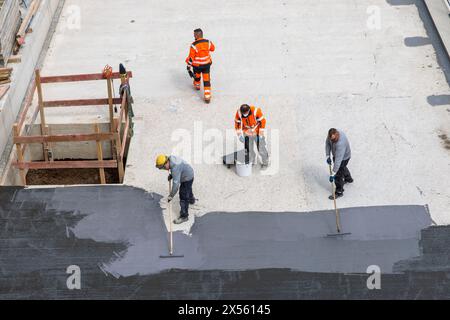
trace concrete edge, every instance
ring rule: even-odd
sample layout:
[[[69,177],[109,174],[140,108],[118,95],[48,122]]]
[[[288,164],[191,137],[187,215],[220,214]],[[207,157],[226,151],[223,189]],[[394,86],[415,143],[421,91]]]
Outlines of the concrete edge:
[[[444,41],[443,42],[443,37],[441,34],[440,29],[437,25],[435,21],[434,14],[433,16],[432,9],[431,11],[427,0],[422,0],[424,4],[426,9],[437,35],[440,42],[447,55],[449,58],[450,60],[449,48],[447,48]],[[449,24],[450,22],[450,17],[449,19]]]
[[[13,149],[12,138],[12,125],[24,107],[24,102],[27,93],[30,89],[34,75],[34,70],[42,65],[65,3],[65,0],[46,0],[42,4],[34,19],[34,32],[29,36],[32,37],[26,47],[22,48],[22,62],[16,66],[13,75],[13,82],[9,91],[4,98],[3,106],[0,106],[0,123],[2,123],[0,135],[0,178],[5,173],[10,161],[10,155]]]

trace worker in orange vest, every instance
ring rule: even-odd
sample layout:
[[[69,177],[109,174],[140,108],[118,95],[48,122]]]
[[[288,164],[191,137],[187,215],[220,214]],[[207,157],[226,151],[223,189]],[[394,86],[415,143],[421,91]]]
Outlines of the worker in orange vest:
[[[206,103],[210,103],[211,97],[210,67],[212,63],[210,52],[214,52],[215,48],[214,44],[210,41],[203,38],[203,31],[199,29],[194,30],[194,35],[195,41],[191,45],[189,55],[186,59],[186,63],[188,64],[187,69],[191,77],[195,78],[193,82],[195,90],[200,90],[200,82],[203,74],[204,94],[204,98]]]
[[[255,161],[256,155],[254,149],[255,142],[262,161],[262,167],[267,167],[269,162],[269,156],[266,145],[264,133],[266,125],[266,120],[261,109],[254,106],[250,106],[247,104],[243,104],[237,111],[235,117],[235,129],[240,141],[245,145],[245,162],[247,163]]]

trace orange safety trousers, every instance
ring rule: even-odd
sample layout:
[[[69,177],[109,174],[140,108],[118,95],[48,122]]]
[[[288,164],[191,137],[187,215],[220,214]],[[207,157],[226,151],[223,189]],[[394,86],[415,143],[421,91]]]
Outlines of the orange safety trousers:
[[[201,79],[203,76],[204,94],[204,98],[208,101],[211,97],[211,87],[210,72],[210,68],[211,64],[207,64],[209,65],[197,66],[199,67],[195,66],[193,67],[194,75],[194,82],[193,82],[195,89],[200,90]]]

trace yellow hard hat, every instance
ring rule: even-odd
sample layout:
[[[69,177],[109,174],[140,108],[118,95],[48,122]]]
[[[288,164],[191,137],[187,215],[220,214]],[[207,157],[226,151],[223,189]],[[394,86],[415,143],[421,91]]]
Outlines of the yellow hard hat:
[[[168,157],[165,155],[158,155],[156,159],[156,166],[157,168],[161,168],[165,165],[168,160]]]

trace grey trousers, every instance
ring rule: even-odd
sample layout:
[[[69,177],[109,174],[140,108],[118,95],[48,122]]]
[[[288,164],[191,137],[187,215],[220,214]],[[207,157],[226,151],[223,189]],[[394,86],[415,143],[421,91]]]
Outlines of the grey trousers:
[[[257,148],[258,152],[261,157],[262,163],[264,165],[268,165],[269,157],[269,156],[266,144],[265,137],[261,136],[245,136],[245,163],[249,163],[250,162],[255,163],[256,158],[255,147],[255,143]]]

